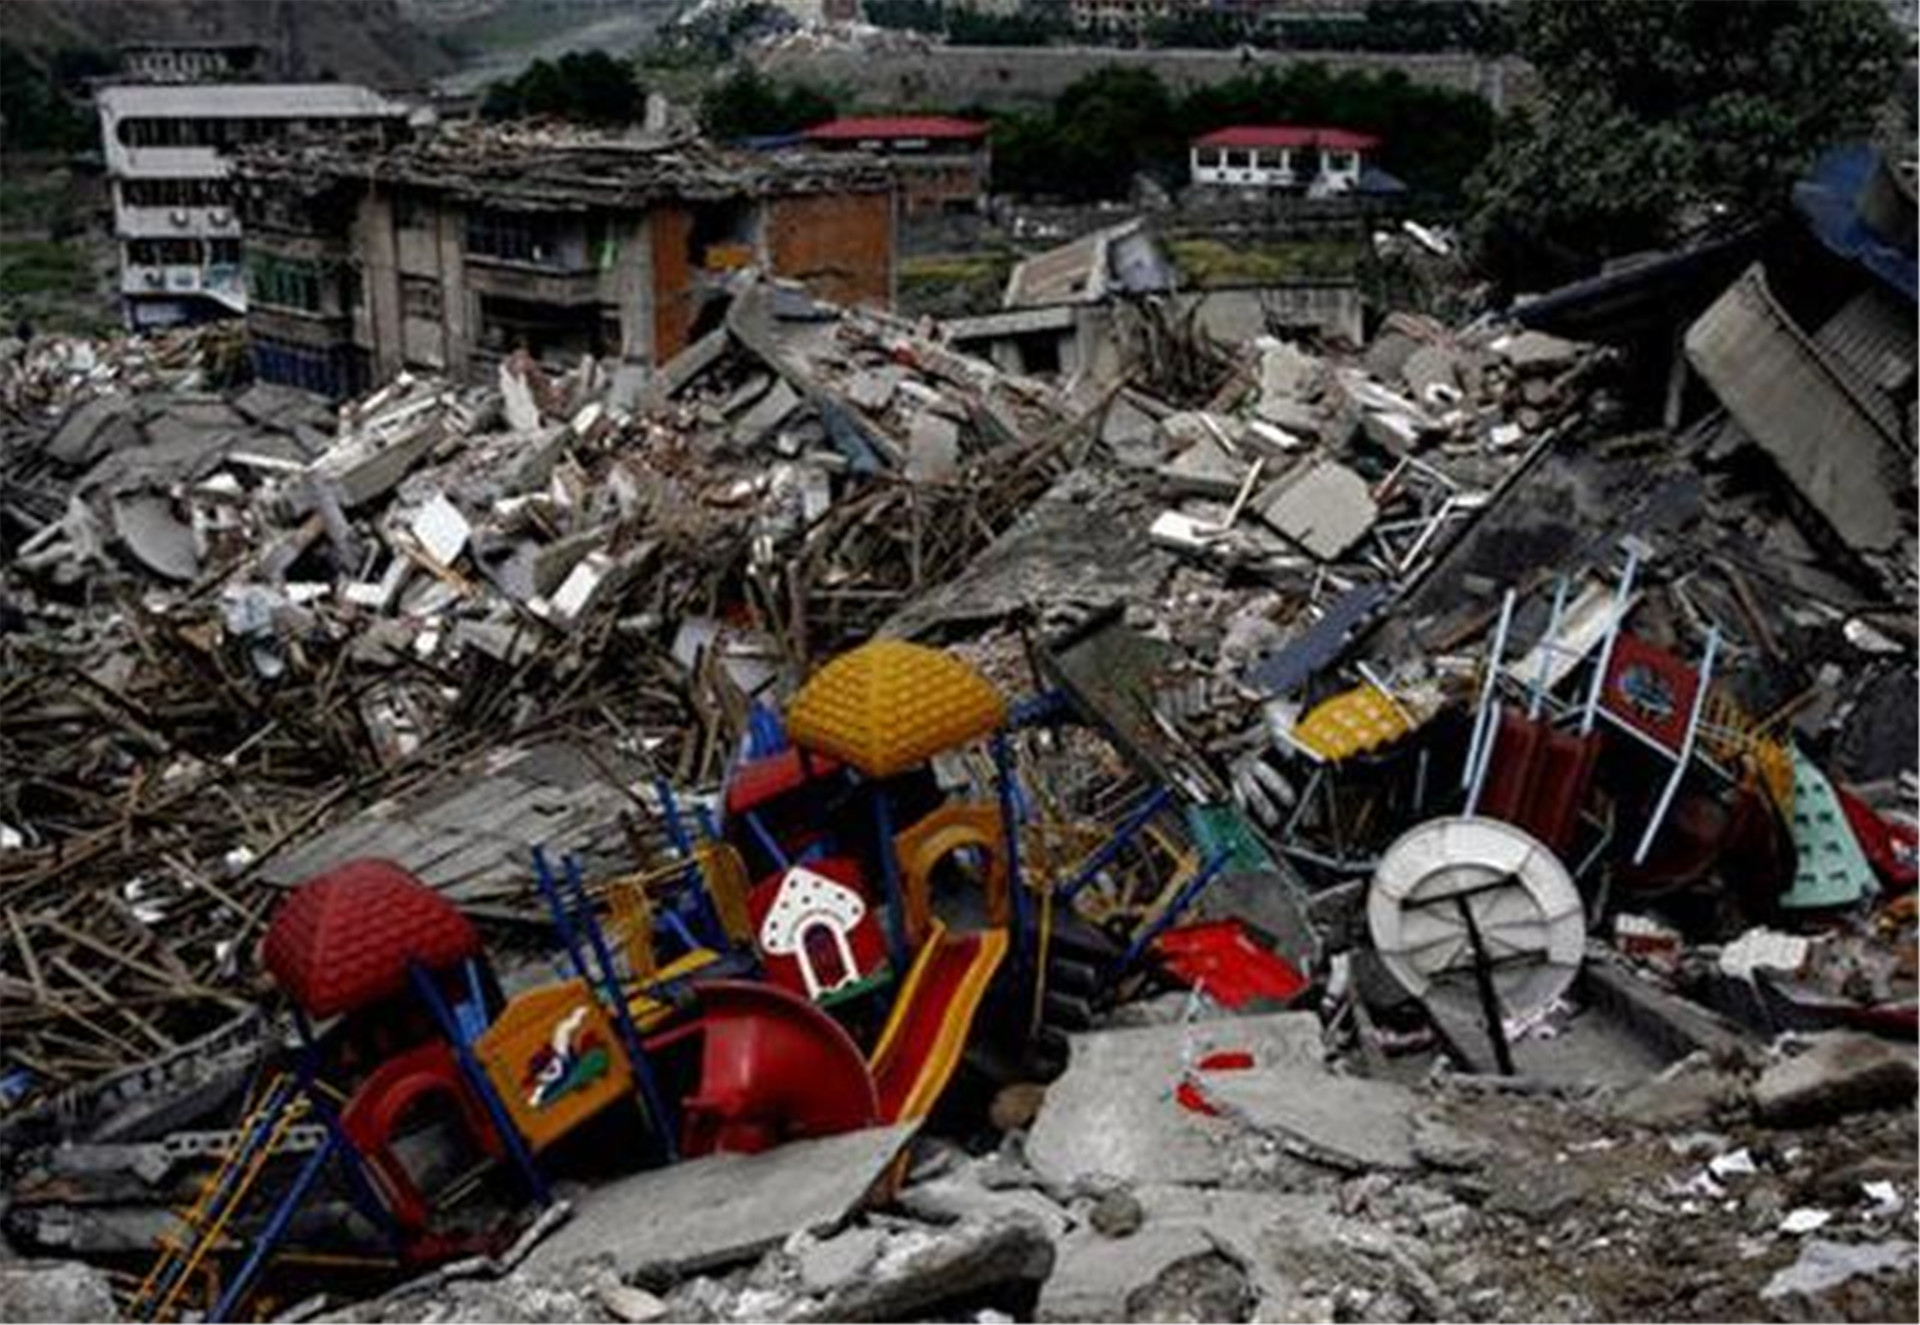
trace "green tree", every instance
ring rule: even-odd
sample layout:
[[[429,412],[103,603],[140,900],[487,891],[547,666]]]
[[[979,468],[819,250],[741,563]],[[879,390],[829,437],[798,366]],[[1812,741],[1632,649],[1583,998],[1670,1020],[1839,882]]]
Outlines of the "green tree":
[[[482,115],[493,120],[530,116],[553,116],[591,124],[614,125],[636,122],[645,117],[646,91],[630,65],[601,51],[567,53],[554,62],[537,59],[516,77],[491,84],[482,102]]]
[[[95,118],[79,109],[78,96],[84,77],[102,72],[110,62],[97,52],[75,48],[54,53],[50,67],[12,44],[0,44],[0,137],[9,151],[83,152],[98,143],[98,130]]]
[[[796,83],[782,86],[749,66],[738,69],[710,87],[701,100],[699,115],[703,128],[710,137],[721,141],[793,132],[836,116],[835,100],[823,90],[810,84]]]
[[[1865,129],[1892,89],[1901,56],[1900,35],[1878,0],[1524,0],[1513,15],[1518,46],[1540,75],[1541,100],[1502,124],[1494,151],[1471,185],[1475,198],[1471,232],[1484,265],[1510,287],[1552,283],[1589,273],[1608,257],[1676,242],[1694,218],[1720,214],[1751,215],[1775,205],[1818,149]]]

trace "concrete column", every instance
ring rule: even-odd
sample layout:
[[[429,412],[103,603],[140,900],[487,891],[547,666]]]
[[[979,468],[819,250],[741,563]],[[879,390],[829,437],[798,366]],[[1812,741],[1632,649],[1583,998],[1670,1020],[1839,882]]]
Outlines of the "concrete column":
[[[361,198],[355,217],[361,240],[356,246],[363,256],[361,274],[374,372],[377,380],[386,380],[401,370],[404,358],[398,266],[390,196],[375,187]]]
[[[434,221],[439,239],[439,274],[442,292],[442,320],[445,359],[448,372],[457,377],[465,376],[469,370],[479,317],[476,296],[467,288],[464,269],[464,245],[465,215],[461,205],[443,196],[437,202]]]

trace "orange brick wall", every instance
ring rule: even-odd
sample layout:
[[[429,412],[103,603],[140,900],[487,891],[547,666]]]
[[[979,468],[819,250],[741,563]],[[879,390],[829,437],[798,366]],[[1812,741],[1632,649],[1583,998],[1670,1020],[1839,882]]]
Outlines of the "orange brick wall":
[[[767,206],[767,249],[773,273],[803,282],[815,296],[835,303],[887,306],[891,303],[893,251],[893,200],[890,193],[875,193],[811,195],[772,199]]]
[[[664,364],[686,346],[693,319],[693,271],[688,247],[694,221],[686,209],[669,205],[656,208],[651,215],[654,327],[653,362]]]

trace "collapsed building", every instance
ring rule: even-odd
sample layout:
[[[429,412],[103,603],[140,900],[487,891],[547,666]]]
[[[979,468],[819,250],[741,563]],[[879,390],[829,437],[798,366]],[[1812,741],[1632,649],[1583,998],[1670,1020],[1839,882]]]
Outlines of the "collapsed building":
[[[342,398],[403,371],[482,373],[518,348],[556,364],[590,354],[648,367],[663,363],[715,325],[727,276],[749,265],[794,278],[820,297],[848,304],[889,305],[894,283],[893,183],[885,168],[866,158],[729,156],[697,142],[637,142],[496,130],[451,132],[385,150],[347,142],[250,153],[239,168],[238,203],[248,231],[249,337],[259,378]]]
[[[213,336],[9,346],[0,520],[8,540],[0,869],[9,1243],[127,1272],[112,1286],[82,1267],[0,1269],[0,1281],[147,1318],[343,1309],[355,1318],[905,1319],[987,1312],[1039,1320],[1912,1316],[1916,821],[1912,511],[1856,526],[1808,455],[1861,422],[1799,414],[1791,451],[1727,359],[1819,370],[1896,450],[1914,390],[1890,371],[1891,321],[1859,311],[1911,287],[1912,245],[1867,246],[1858,188],[1828,177],[1850,282],[1773,319],[1742,254],[1694,253],[1460,325],[1397,311],[1352,334],[1209,335],[1136,229],[1035,258],[1008,302],[1069,307],[1084,359],[982,337],[819,298],[800,282],[714,263],[712,315],[690,318],[643,381],[623,356],[518,344],[399,376],[332,409],[276,384],[226,385],[228,343]],[[1645,398],[1603,315],[1623,308],[1703,378]]]

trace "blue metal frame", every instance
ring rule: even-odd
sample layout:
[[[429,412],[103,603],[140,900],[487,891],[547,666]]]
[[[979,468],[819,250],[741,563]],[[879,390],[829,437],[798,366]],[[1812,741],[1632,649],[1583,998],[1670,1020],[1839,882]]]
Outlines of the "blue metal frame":
[[[574,895],[577,917],[599,965],[601,989],[629,1057],[642,1105],[657,1134],[666,1160],[670,1163],[678,1159],[674,1119],[667,1110],[619,980],[612,956],[586,894],[579,856],[569,853],[565,860],[568,882]]]
[[[450,1046],[463,1075],[481,1100],[510,1155],[537,1202],[543,1206],[552,1204],[551,1192],[532,1155],[506,1107],[464,1038],[450,1008],[431,975],[416,963],[409,963],[409,978],[417,994],[426,1003]]]
[[[397,1259],[404,1256],[404,1239],[385,1204],[363,1171],[361,1158],[346,1134],[338,1113],[316,1087],[318,1076],[318,1044],[307,1018],[296,1007],[292,1017],[302,1045],[299,1069],[276,1103],[258,1122],[243,1144],[251,1151],[270,1137],[280,1115],[302,1094],[327,1131],[327,1141],[309,1157],[273,1208],[266,1225],[255,1238],[241,1267],[224,1287],[207,1320],[224,1322],[244,1299],[262,1269],[285,1236],[293,1218],[332,1156],[343,1156],[350,1198],[363,1215],[384,1233]],[[232,1170],[241,1173],[246,1156]],[[168,1291],[176,1280],[165,1281]]]
[[[1119,854],[1153,817],[1173,801],[1175,795],[1169,786],[1162,784],[1153,789],[1128,815],[1109,837],[1088,857],[1074,877],[1060,891],[1061,899],[1070,904]]]
[[[1112,978],[1117,978],[1131,968],[1157,937],[1171,927],[1209,885],[1224,871],[1231,859],[1232,852],[1224,850],[1215,855],[1194,878],[1185,885],[1160,915],[1136,933],[1127,950],[1113,968]]]
[[[1013,946],[1017,974],[1030,971],[1037,939],[1037,930],[1032,913],[1033,901],[1024,883],[1019,844],[1020,811],[1016,769],[1011,743],[1004,731],[993,735],[991,751],[996,773],[996,785],[1004,838],[1004,861],[1012,907]]]
[[[877,838],[876,853],[879,857],[888,905],[888,913],[885,931],[889,960],[897,980],[904,980],[909,964],[904,908],[904,894],[894,837],[890,798],[883,784],[876,779],[868,783]]]

